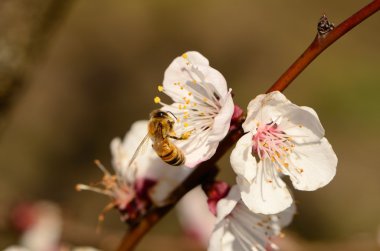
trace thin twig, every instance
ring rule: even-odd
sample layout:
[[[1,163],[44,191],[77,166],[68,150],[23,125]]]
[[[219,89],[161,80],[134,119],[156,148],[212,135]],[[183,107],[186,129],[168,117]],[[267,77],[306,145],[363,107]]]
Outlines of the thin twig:
[[[210,172],[210,168],[214,167],[217,160],[226,153],[227,150],[235,144],[242,134],[241,128],[231,132],[220,144],[215,155],[210,160],[205,162],[198,167],[194,171],[174,192],[174,202],[164,207],[152,209],[135,227],[129,229],[125,235],[117,251],[128,251],[132,250],[146,233],[167,213],[171,210],[179,199],[190,190],[196,186],[202,183],[208,172]],[[357,25],[380,9],[380,0],[375,0],[347,19],[337,27],[326,33],[317,35],[317,36],[306,50],[274,84],[268,89],[267,93],[274,91],[282,91],[325,49]]]

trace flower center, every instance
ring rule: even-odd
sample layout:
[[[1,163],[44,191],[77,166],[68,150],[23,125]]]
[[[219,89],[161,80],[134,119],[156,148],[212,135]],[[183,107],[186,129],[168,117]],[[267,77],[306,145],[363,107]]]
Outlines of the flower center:
[[[258,124],[256,134],[252,137],[253,145],[253,149],[252,147],[253,154],[257,156],[261,159],[269,159],[273,162],[278,163],[282,167],[288,168],[289,166],[287,159],[288,155],[293,151],[295,146],[293,142],[291,137],[286,134],[285,132],[280,129],[278,124],[272,121],[272,122],[262,125]]]
[[[177,134],[192,131],[196,131],[197,134],[207,134],[213,124],[214,119],[218,114],[222,106],[220,96],[212,85],[206,82],[203,73],[187,59],[186,54],[182,57],[187,61],[186,65],[180,70],[187,76],[187,80],[182,82],[174,82],[170,84],[169,88],[165,88],[159,84],[158,91],[164,93],[173,99],[175,103],[171,105],[164,104],[159,97],[154,98],[154,102],[162,105],[163,109],[167,109],[175,115],[177,124],[174,129]]]

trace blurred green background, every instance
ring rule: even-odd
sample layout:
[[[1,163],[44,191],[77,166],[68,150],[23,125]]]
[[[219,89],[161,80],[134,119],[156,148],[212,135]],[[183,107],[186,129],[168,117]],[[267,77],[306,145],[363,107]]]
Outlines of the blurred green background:
[[[325,12],[333,23],[339,23],[369,2],[361,0],[337,1],[320,0],[312,1],[290,0],[286,1],[218,0],[205,1],[93,0],[63,1],[23,0],[3,0],[0,4],[0,72],[0,152],[0,248],[17,242],[18,234],[9,227],[8,215],[14,203],[44,199],[56,202],[62,209],[64,218],[63,241],[79,245],[91,245],[108,250],[116,247],[125,229],[115,212],[108,214],[101,235],[96,235],[97,216],[108,200],[92,193],[77,193],[74,189],[75,184],[100,180],[101,174],[91,162],[96,158],[110,164],[109,143],[114,136],[123,137],[133,121],[148,118],[149,112],[157,106],[153,102],[157,84],[162,81],[164,70],[175,57],[189,50],[197,50],[209,59],[212,66],[222,72],[235,95],[235,103],[245,108],[250,100],[267,89],[307,46],[315,36],[316,24],[320,16]],[[379,155],[380,89],[380,14],[375,14],[333,45],[305,70],[284,93],[295,103],[312,107],[317,111],[326,130],[327,136],[339,158],[338,173],[331,184],[315,192],[295,192],[299,212],[287,233],[283,250],[380,250],[380,165],[377,159]],[[175,214],[171,213],[143,240],[137,250],[154,250],[156,246],[168,250],[199,250],[181,235]],[[220,163],[222,177],[232,183],[234,178],[226,155]]]

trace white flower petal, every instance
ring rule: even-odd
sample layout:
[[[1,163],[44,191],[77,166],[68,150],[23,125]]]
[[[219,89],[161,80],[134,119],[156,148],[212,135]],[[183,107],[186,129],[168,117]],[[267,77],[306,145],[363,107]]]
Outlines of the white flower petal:
[[[227,86],[226,81],[221,73],[209,66],[208,60],[197,52],[188,52],[176,58],[169,66],[165,72],[163,87],[159,89],[169,96],[175,103],[168,105],[162,103],[158,98],[158,102],[163,106],[161,110],[166,111],[170,111],[177,119],[174,125],[174,130],[177,136],[190,134],[189,139],[179,140],[173,140],[174,144],[180,148],[184,154],[186,160],[185,165],[189,167],[193,167],[213,156],[219,143],[226,135],[229,129],[234,107],[230,91],[227,91]]]
[[[291,179],[295,188],[301,190],[310,191],[315,190],[326,185],[332,180],[336,173],[337,162],[337,158],[330,144],[325,137],[320,142],[311,144],[302,144],[296,145],[296,152],[290,155],[291,165],[294,168],[298,175],[294,176],[290,176]]]
[[[313,109],[308,107],[300,107],[292,103],[280,92],[276,91],[268,94],[263,94],[258,96],[248,104],[248,115],[246,120],[243,124],[244,131],[251,131],[255,133],[258,124],[267,124],[273,121],[280,125],[280,128],[290,136],[295,136],[291,139],[298,143],[318,142],[324,135],[324,130],[320,122],[318,117]]]
[[[230,159],[231,165],[236,174],[242,177],[250,182],[256,177],[257,167],[257,163],[255,158],[252,154],[252,141],[253,133],[249,132],[241,137],[237,143],[231,154]]]
[[[205,144],[199,147],[194,150],[188,151],[186,150],[186,146],[180,149],[184,149],[185,155],[186,157],[184,165],[189,168],[193,168],[197,166],[199,164],[207,160],[212,157],[215,153],[217,149],[218,143],[212,143],[208,144]],[[189,155],[185,153],[190,152]]]
[[[183,166],[173,166],[169,165],[159,158],[157,154],[151,146],[151,142],[147,142],[143,149],[138,154],[131,166],[128,166],[131,158],[146,135],[147,131],[148,121],[138,121],[133,123],[130,130],[126,134],[123,142],[118,138],[111,141],[111,151],[113,158],[113,163],[115,171],[120,174],[121,178],[125,180],[129,184],[133,184],[138,179],[149,179],[159,181],[150,192],[151,198],[155,204],[160,205],[167,203],[167,197],[178,185],[181,182],[190,174],[192,170]]]
[[[279,107],[286,106],[292,103],[281,93],[276,91],[268,94],[263,94],[259,95],[252,100],[248,105],[247,110],[247,117],[244,123],[243,122],[243,127],[244,131],[250,131],[254,133],[257,127],[257,123],[269,123],[281,116],[281,112],[279,111]]]
[[[226,248],[225,243],[223,243],[223,238],[225,234],[225,228],[226,222],[220,222],[218,223],[217,223],[213,232],[212,233],[209,243],[208,251],[233,251],[230,244],[228,248],[227,246]]]
[[[180,87],[177,83],[188,86],[190,89],[195,88],[195,90],[201,93],[205,93],[205,89],[196,83],[207,84],[210,91],[215,90],[219,96],[224,97],[227,93],[227,87],[226,80],[220,72],[209,66],[208,60],[198,52],[189,52],[182,54],[187,56],[186,57],[182,56],[175,58],[166,70],[164,75],[163,86],[166,91],[175,102],[182,102],[183,97],[187,97],[193,102],[195,95],[188,96],[189,89]]]
[[[296,207],[294,202],[292,205],[285,210],[276,215],[277,219],[278,217],[278,222],[279,226],[283,228],[284,227],[288,226],[292,221],[296,212]]]
[[[292,136],[292,140],[297,143],[307,143],[316,142],[320,140],[324,136],[325,132],[322,126],[316,113],[312,108],[303,106],[301,107],[291,104],[287,107],[284,107],[284,112],[283,119],[280,126],[287,135]]]
[[[207,66],[209,65],[209,62],[207,58],[206,58],[200,53],[196,51],[188,51],[182,55],[182,58],[186,58],[193,64]]]
[[[252,211],[256,213],[269,214],[275,214],[280,212],[286,209],[292,204],[293,200],[285,184],[278,176],[278,175],[275,171],[274,178],[270,181],[266,179],[263,173],[264,169],[261,162],[259,162],[258,167],[258,171],[257,176],[253,182],[251,183],[244,179],[239,176],[237,178],[237,183],[241,191],[242,199],[248,208]]]
[[[150,192],[150,196],[153,202],[158,206],[162,206],[168,203],[167,198],[170,194],[193,170],[183,166],[172,166],[167,164],[160,160],[161,164],[153,162],[148,169],[145,177],[149,177],[151,179],[159,181],[152,189]]]
[[[228,196],[218,202],[218,215],[225,215],[216,225],[210,240],[210,243],[208,251],[233,251],[237,250],[250,251],[262,251],[267,250],[267,247],[273,247],[277,246],[270,240],[281,233],[281,228],[286,225],[289,224],[293,217],[295,210],[295,206],[293,205],[279,214],[273,215],[256,214],[249,210],[244,203],[240,200],[235,186],[231,188],[230,193],[234,193],[232,202]],[[220,214],[221,210],[225,210],[229,213]],[[223,209],[223,205],[226,205],[227,209]]]
[[[18,246],[12,245],[14,246],[10,246],[4,249],[3,251],[33,251],[25,247],[19,246]],[[217,250],[216,248],[215,250]]]
[[[225,102],[220,110],[218,115],[214,118],[214,122],[212,126],[212,129],[209,136],[209,141],[212,142],[214,141],[217,142],[221,141],[227,134],[229,130],[230,125],[232,116],[234,111],[234,106],[232,97],[230,93],[228,93]]]
[[[233,186],[230,190],[228,194],[224,199],[220,200],[217,204],[217,217],[218,221],[222,220],[223,219],[229,214],[230,214],[240,200],[240,192],[237,186]]]
[[[211,213],[208,207],[207,201],[207,197],[203,190],[202,190],[201,186],[197,186],[183,197],[177,205],[176,208],[177,214],[182,227],[184,228],[185,232],[191,233],[195,235],[196,240],[200,242],[205,247],[207,247],[212,232],[216,221],[216,217]]]

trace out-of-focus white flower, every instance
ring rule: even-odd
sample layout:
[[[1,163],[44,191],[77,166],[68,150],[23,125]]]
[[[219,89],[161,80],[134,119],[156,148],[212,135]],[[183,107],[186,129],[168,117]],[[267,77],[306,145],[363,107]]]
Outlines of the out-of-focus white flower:
[[[71,250],[73,251],[99,251],[101,250],[91,247],[76,247]]]
[[[32,251],[29,249],[24,247],[18,246],[12,245],[14,246],[10,246],[4,249],[3,251]]]
[[[168,194],[192,171],[183,166],[171,166],[160,160],[152,148],[148,147],[129,165],[130,160],[141,142],[146,135],[147,129],[148,121],[137,121],[132,126],[130,130],[126,135],[124,141],[118,138],[112,140],[111,144],[112,160],[115,173],[114,175],[109,172],[98,161],[97,164],[104,174],[103,180],[97,186],[77,185],[77,190],[90,190],[107,195],[113,200],[105,209],[105,211],[115,207],[123,214],[123,220],[127,220],[136,218],[148,208],[152,202],[158,205],[165,205]]]
[[[273,215],[255,214],[247,208],[241,199],[239,189],[234,185],[226,198],[220,200],[217,205],[217,221],[210,240],[208,251],[265,251],[269,249],[277,249],[277,246],[273,243],[272,239],[277,236],[281,235],[281,229],[289,224],[292,220],[296,208],[292,206],[279,214]]]
[[[192,171],[183,166],[172,166],[162,161],[154,151],[152,147],[147,147],[143,149],[137,158],[128,166],[131,159],[139,145],[147,133],[148,121],[137,121],[132,126],[130,130],[126,135],[123,141],[119,138],[112,139],[111,146],[112,160],[115,171],[128,183],[132,184],[141,180],[151,180],[155,182],[155,185],[150,189],[149,194],[154,203],[158,205],[165,204],[167,197]]]
[[[227,89],[226,81],[220,72],[209,66],[209,61],[198,52],[190,51],[175,59],[166,70],[164,75],[163,86],[159,86],[158,89],[168,95],[174,102],[170,105],[164,104],[159,97],[155,97],[155,102],[164,106],[160,110],[172,112],[177,119],[174,128],[177,135],[190,134],[189,138],[185,140],[178,140],[174,142],[183,152],[186,158],[185,166],[192,167],[212,157],[219,143],[226,135],[229,129],[231,120],[234,110],[234,106],[231,94],[231,90]]]
[[[324,136],[324,130],[315,111],[308,107],[300,107],[292,103],[280,92],[272,92],[272,93],[260,95],[250,102],[248,106],[248,115],[243,125],[244,131],[247,132],[238,142],[231,155],[231,165],[238,176],[237,179],[242,199],[249,209],[256,213],[275,214],[289,207],[293,200],[285,184],[279,177],[283,174],[289,176],[296,189],[308,191],[315,190],[328,184],[336,174],[337,158],[330,144]]]
[[[36,217],[35,222],[31,228],[26,231],[23,235],[21,239],[21,244],[31,250],[36,251],[47,251],[52,250],[57,247],[60,239],[62,224],[61,214],[60,210],[58,206],[50,202],[40,202],[35,205]]]
[[[196,239],[203,247],[207,247],[209,242],[210,237],[216,220],[215,216],[209,211],[207,203],[207,197],[204,192],[200,186],[198,186],[186,194],[177,205],[177,213],[182,227],[189,236]]]
[[[17,229],[23,231],[20,241],[20,246],[12,246],[4,250],[11,251],[23,251],[27,250],[32,251],[47,251],[56,250],[59,248],[62,225],[62,221],[60,208],[54,203],[46,201],[41,201],[33,204],[27,203],[18,205],[12,212],[11,221]]]

